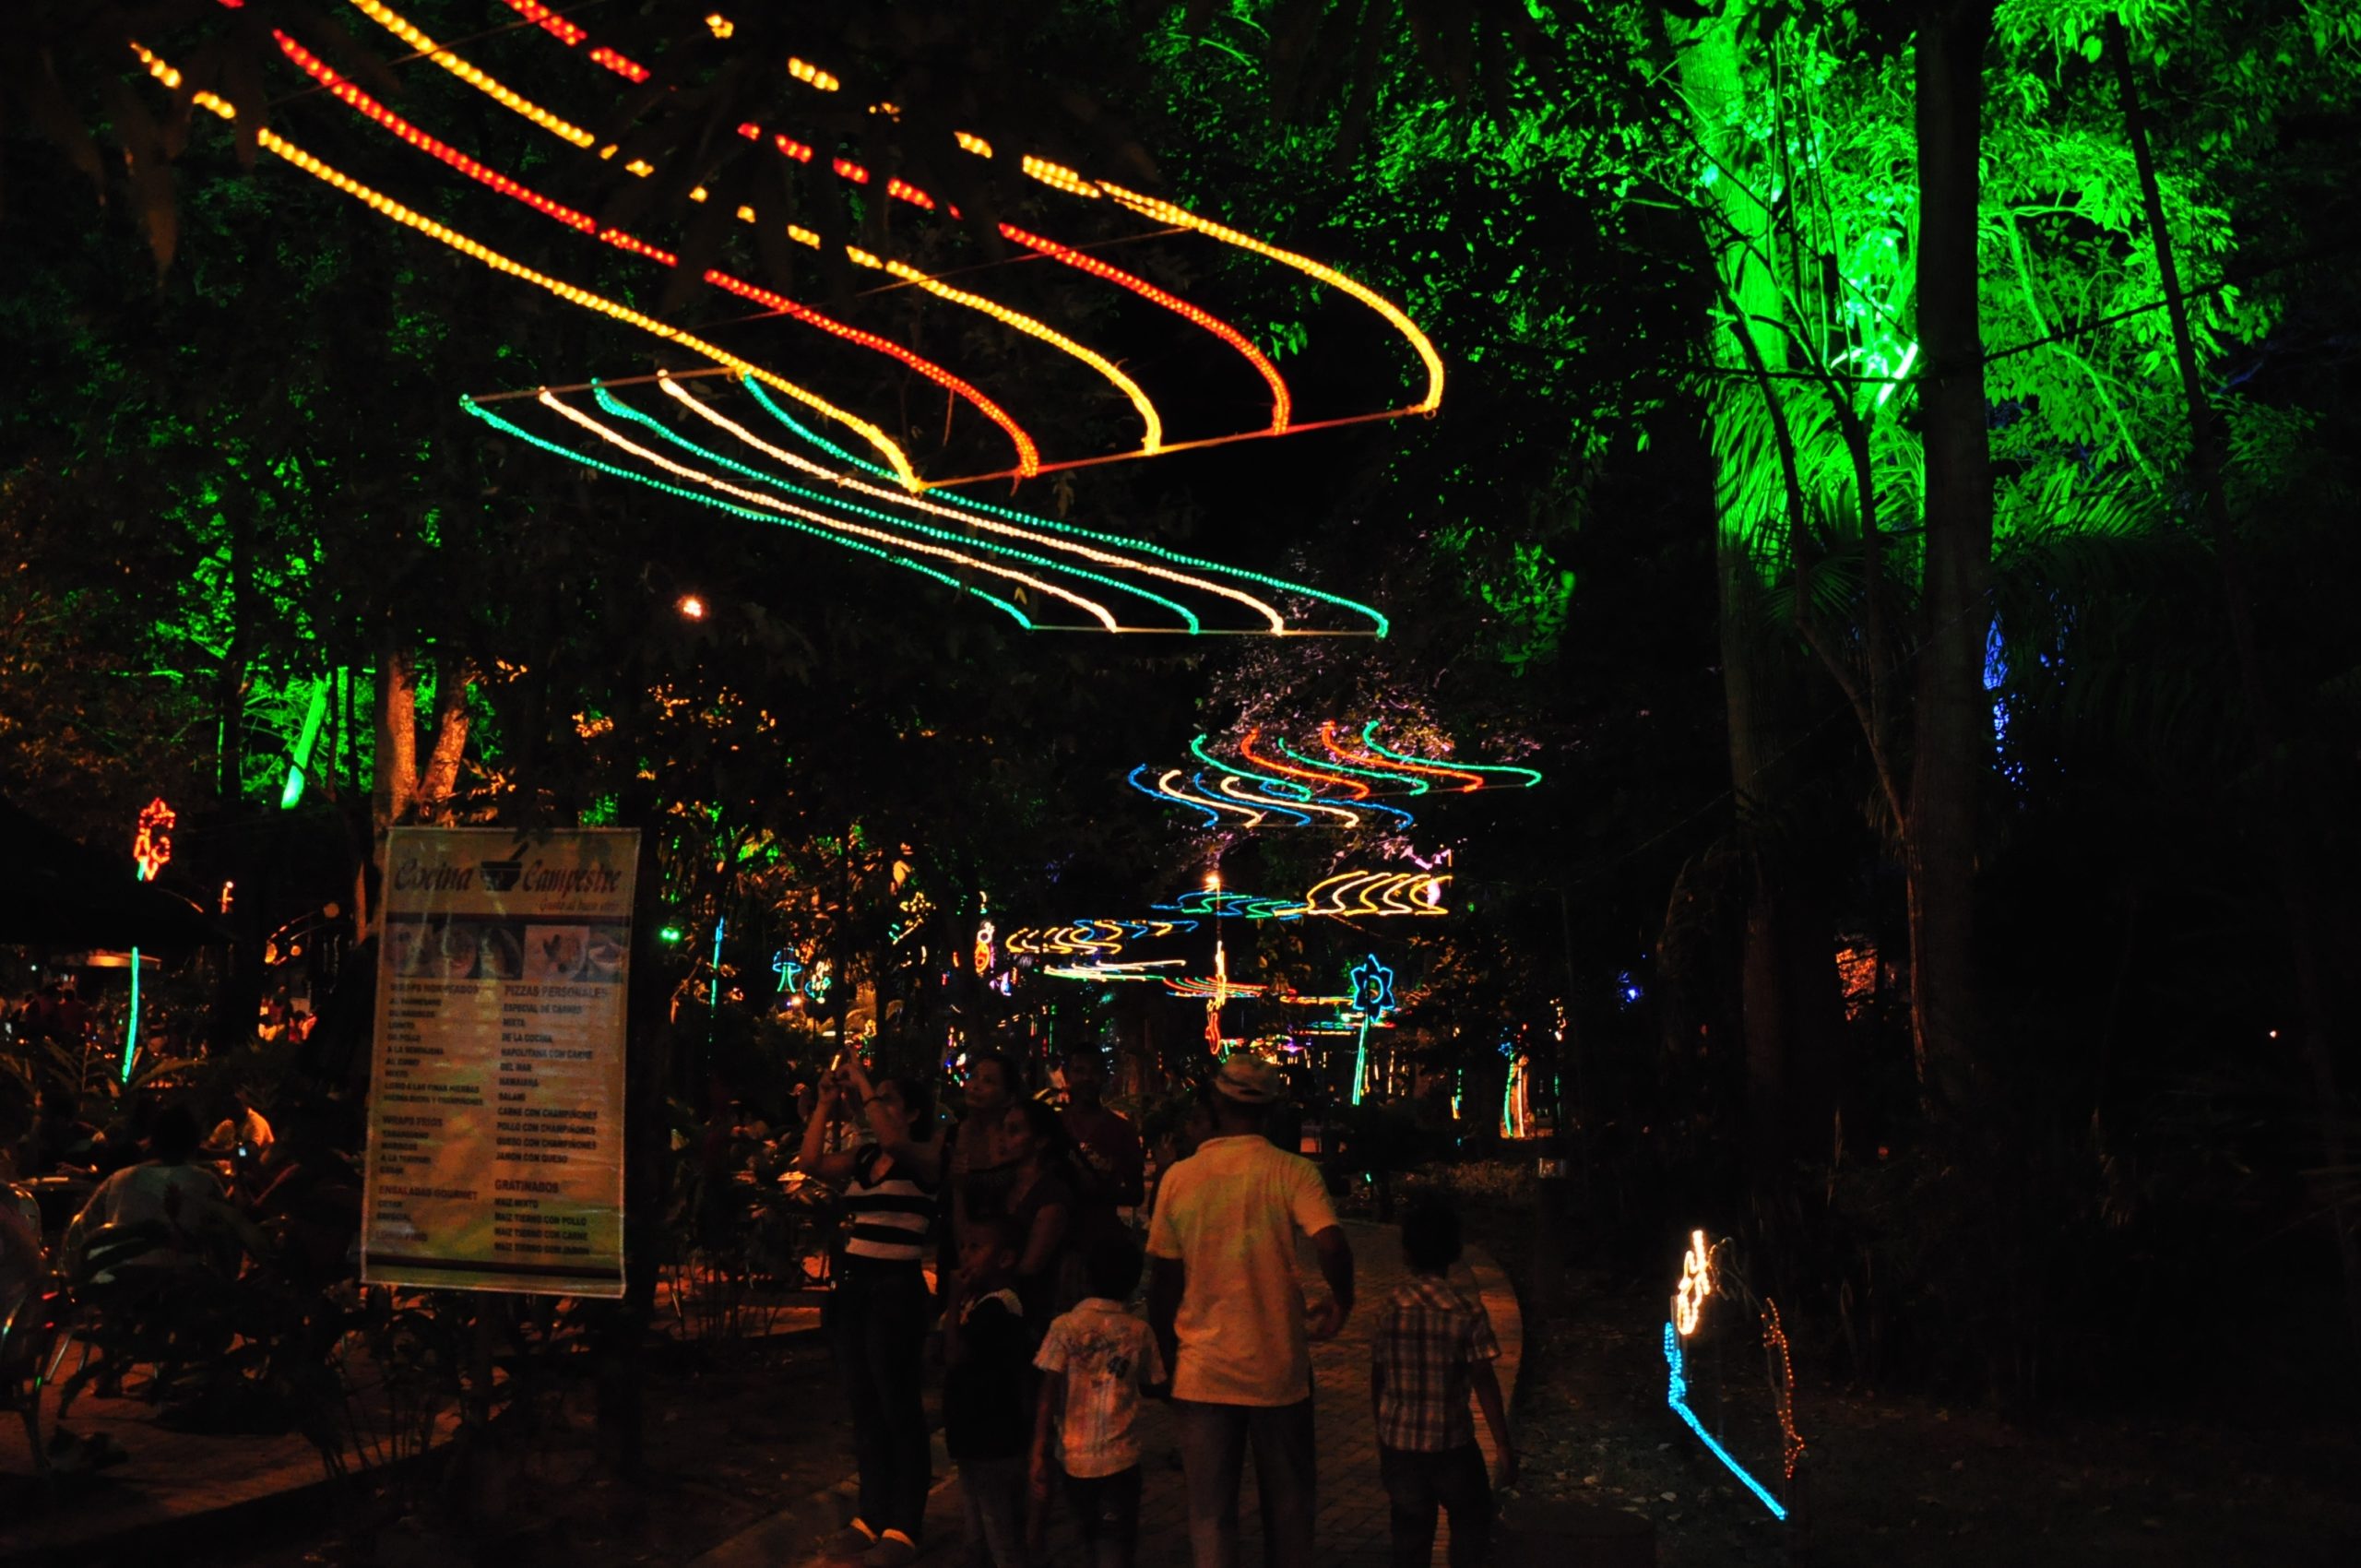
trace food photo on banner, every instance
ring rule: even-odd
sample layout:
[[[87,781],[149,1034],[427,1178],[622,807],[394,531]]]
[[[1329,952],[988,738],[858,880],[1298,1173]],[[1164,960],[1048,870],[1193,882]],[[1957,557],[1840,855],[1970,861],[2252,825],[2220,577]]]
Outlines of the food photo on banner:
[[[362,1264],[367,1283],[612,1297],[623,1293],[623,1232],[625,1001],[638,836],[635,830],[589,829],[523,836],[502,828],[394,828],[388,838],[385,943],[380,955]]]

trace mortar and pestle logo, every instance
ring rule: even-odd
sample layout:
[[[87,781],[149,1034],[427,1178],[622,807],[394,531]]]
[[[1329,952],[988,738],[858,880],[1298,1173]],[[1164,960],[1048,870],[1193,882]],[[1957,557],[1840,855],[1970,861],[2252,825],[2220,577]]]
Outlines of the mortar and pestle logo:
[[[525,846],[520,843],[511,849],[511,858],[498,861],[486,860],[478,863],[486,889],[494,893],[505,893],[514,889],[521,879],[525,865],[522,856]]]

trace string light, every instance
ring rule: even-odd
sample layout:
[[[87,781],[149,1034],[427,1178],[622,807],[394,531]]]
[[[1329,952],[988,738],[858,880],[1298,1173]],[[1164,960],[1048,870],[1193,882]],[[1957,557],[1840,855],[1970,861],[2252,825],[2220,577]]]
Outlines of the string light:
[[[1682,1349],[1673,1323],[1666,1324],[1662,1341],[1668,1371],[1667,1405],[1734,1476],[1758,1498],[1776,1519],[1786,1521],[1787,1511],[1765,1487],[1749,1473],[1706,1429],[1689,1406]]]
[[[1141,776],[1147,771],[1149,765],[1144,764],[1134,767],[1126,778],[1130,787],[1162,802],[1178,804],[1199,814],[1205,826],[1218,826],[1223,820],[1221,814],[1208,806],[1191,801],[1187,797],[1155,788],[1141,781]]]
[[[706,281],[835,336],[892,357],[963,399],[1006,434],[1016,451],[1019,474],[1029,477],[1039,472],[1039,450],[1029,434],[999,405],[962,378],[899,344],[871,332],[842,324],[786,297],[715,269],[705,273]]]
[[[152,882],[172,857],[171,832],[176,823],[176,813],[159,796],[142,810],[136,820],[134,852],[137,881]]]
[[[545,197],[422,132],[386,108],[283,32],[273,32],[287,57],[350,107],[394,133],[399,138],[476,180],[583,232],[594,232],[600,240],[668,267],[676,266],[676,256],[614,228],[599,230],[593,218]],[[707,269],[703,280],[839,338],[892,357],[966,400],[1008,434],[1016,450],[1020,474],[1038,472],[1038,450],[1028,434],[994,403],[969,384],[932,362],[881,336],[848,326],[791,300],[715,269]],[[737,216],[752,222],[753,209],[741,206]]]
[[[552,12],[536,0],[504,0],[510,8],[562,41],[570,47],[577,45],[587,36],[584,30]]]
[[[1224,977],[1206,979],[1180,977],[1165,979],[1165,985],[1173,994],[1194,999],[1210,998],[1217,995],[1251,998],[1262,995],[1268,988],[1262,984],[1232,981]]]
[[[1125,396],[1141,416],[1145,428],[1140,455],[1154,455],[1163,445],[1161,414],[1139,386],[1106,358],[1034,318],[981,296],[954,288],[897,259],[883,258],[855,246],[847,246],[848,255],[859,265],[884,271],[935,296],[985,314],[1023,333],[1052,346],[1093,369]]]
[[[1399,774],[1377,772],[1359,768],[1339,762],[1321,762],[1298,751],[1284,739],[1276,742],[1279,750],[1294,760],[1314,767],[1330,769],[1383,782],[1393,787],[1406,788],[1408,794],[1415,796],[1428,792],[1430,787],[1424,779]]]
[[[1188,793],[1177,789],[1172,781],[1181,776],[1181,769],[1172,768],[1158,778],[1157,788],[1158,792],[1174,800],[1225,813],[1235,813],[1244,818],[1243,826],[1259,826],[1266,818],[1264,811],[1201,792]]]
[[[1190,748],[1192,754],[1214,767],[1227,771],[1234,771],[1243,777],[1253,778],[1271,787],[1289,800],[1302,800],[1311,798],[1311,791],[1302,786],[1286,780],[1256,774],[1250,769],[1215,755],[1207,749],[1206,737],[1202,734],[1192,738]]]
[[[1420,872],[1394,873],[1360,871],[1342,873],[1323,880],[1308,891],[1297,912],[1308,915],[1382,917],[1391,916],[1441,916],[1446,912],[1441,903],[1443,886],[1451,876]]]
[[[1020,167],[1023,173],[1068,194],[1093,199],[1101,196],[1099,188],[1070,168],[1030,155],[1021,157]]]
[[[955,491],[932,486],[929,492],[967,512],[1006,519],[1041,529],[1134,550],[1177,564],[1247,581],[1341,608],[1370,620],[1376,637],[1390,636],[1390,620],[1375,608],[1322,589],[1244,568],[1203,560],[1143,540],[1112,535],[967,497]],[[748,384],[747,389],[775,420],[809,444],[849,466],[883,478],[893,476],[832,443],[792,418],[767,397],[760,386]]]
[[[341,172],[265,126],[257,129],[258,144],[290,163],[384,215],[496,270],[503,271],[565,300],[706,355],[717,363],[801,401],[853,429],[887,458],[906,484],[915,490],[920,483],[905,453],[876,427],[804,389],[711,343],[583,289],[554,279],[415,211]],[[156,78],[171,86],[181,78],[178,71],[135,42],[130,45]],[[211,91],[198,91],[191,101],[225,120],[235,120],[234,108]]]
[[[1704,1302],[1714,1290],[1714,1283],[1712,1251],[1702,1229],[1694,1229],[1682,1260],[1682,1276],[1673,1300],[1672,1320],[1683,1338],[1694,1334],[1700,1324]]]
[[[1513,765],[1481,764],[1463,762],[1453,758],[1447,771],[1478,775],[1492,773],[1520,775],[1525,781],[1522,787],[1530,788],[1539,784],[1544,777],[1538,770]],[[1426,765],[1440,766],[1440,759],[1416,758],[1394,752],[1376,742],[1374,735],[1379,721],[1372,720],[1363,729],[1362,741],[1368,749],[1381,757],[1396,764],[1412,766]]]
[[[1301,825],[1311,826],[1308,812],[1340,817],[1347,826],[1358,827],[1361,819],[1350,810],[1307,799],[1289,799],[1273,802],[1273,808],[1295,816]],[[1226,774],[1219,787],[1223,792],[1236,798],[1263,802],[1271,800],[1268,790],[1260,788],[1254,796],[1242,796],[1232,786],[1244,782],[1237,775]]]
[[[587,309],[695,351],[746,378],[752,378],[849,427],[887,459],[907,486],[921,489],[908,456],[881,429],[804,387],[683,330],[538,271],[418,212],[312,156],[267,126],[256,137],[273,154],[395,221],[479,262]],[[231,122],[237,112],[213,92],[198,92],[191,102]]]
[[[1240,754],[1247,760],[1296,778],[1311,780],[1324,787],[1332,785],[1347,792],[1356,800],[1367,800],[1372,792],[1368,785],[1340,775],[1299,769],[1256,755],[1253,747],[1262,731],[1251,729],[1240,743]]]
[[[799,58],[791,57],[787,62],[788,72],[796,79],[822,91],[832,92],[838,90],[841,84],[836,77]]]
[[[1782,1433],[1783,1479],[1791,1483],[1807,1448],[1794,1423],[1794,1376],[1790,1348],[1775,1302],[1766,1297],[1762,1302],[1763,1336],[1766,1356],[1772,1364],[1771,1375],[1775,1411]]]
[[[712,36],[718,40],[727,40],[734,34],[734,22],[719,13],[707,15],[704,19]]]
[[[993,150],[991,143],[981,137],[967,131],[956,131],[954,137],[960,148],[974,155],[988,159],[993,157]]]
[[[1347,751],[1335,739],[1334,722],[1323,722],[1320,734],[1323,745],[1341,760],[1362,765],[1375,771],[1386,771],[1465,779],[1461,792],[1472,792],[1484,787],[1481,776],[1460,770],[1398,759],[1390,760],[1371,754],[1358,754]],[[1363,742],[1377,726],[1372,720],[1364,732]]]
[[[1360,283],[1320,263],[1203,218],[1173,204],[1097,181],[1097,188],[1140,215],[1157,222],[1191,229],[1218,241],[1266,257],[1342,291],[1376,312],[1406,338],[1428,371],[1426,395],[1407,411],[1428,413],[1440,407],[1444,377],[1442,362],[1427,337],[1402,311]]]
[[[901,538],[783,502],[742,488],[643,447],[545,391],[536,400],[575,424],[645,462],[763,509],[777,511],[860,537],[892,543],[921,554],[952,561],[1000,576],[1074,605],[1111,632],[1120,629],[1113,614],[1103,605],[1041,578],[960,552]]]
[[[955,511],[927,499],[889,491],[830,470],[766,442],[696,398],[670,376],[658,378],[662,389],[691,410],[766,457],[846,490],[874,497],[891,505],[955,521],[965,530],[979,530],[999,536],[1022,539],[1032,544],[1232,600],[1261,615],[1273,635],[1284,635],[1288,628],[1279,610],[1252,594],[1122,554],[1068,541],[1075,534],[1133,551],[1144,548],[1133,541],[1076,528],[1052,525],[1042,519],[1025,518],[1036,526],[1028,528]],[[1195,614],[1169,600],[1157,600],[1178,611],[1192,633],[1202,628]]]
[[[1275,366],[1260,350],[1228,323],[1130,273],[1073,248],[1003,223],[997,227],[1003,237],[1089,275],[1119,286],[1187,319],[1224,341],[1247,360],[1273,392],[1273,410],[1269,434],[1285,434],[1292,408],[1291,392]]]
[[[588,148],[595,140],[591,134],[516,93],[474,65],[442,46],[380,0],[349,0],[350,4],[442,68],[520,115],[580,148]]]
[[[652,72],[605,45],[591,49],[587,57],[593,62],[637,84],[647,82]]]
[[[1030,632],[1035,624],[1015,603],[899,553],[796,519],[734,505],[682,486],[672,485],[642,473],[581,455],[538,435],[464,397],[460,400],[464,411],[511,436],[540,449],[613,477],[621,478],[678,498],[688,500],[745,519],[786,527],[891,564],[984,600]]]

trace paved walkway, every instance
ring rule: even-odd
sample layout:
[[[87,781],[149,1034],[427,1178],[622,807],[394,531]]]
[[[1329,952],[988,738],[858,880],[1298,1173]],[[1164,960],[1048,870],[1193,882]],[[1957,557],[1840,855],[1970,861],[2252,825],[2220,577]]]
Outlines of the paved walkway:
[[[1380,1568],[1390,1560],[1386,1498],[1379,1480],[1373,1414],[1367,1391],[1372,1308],[1406,1277],[1394,1227],[1347,1221],[1357,1268],[1357,1311],[1337,1340],[1313,1348],[1319,1461],[1318,1561],[1325,1568]],[[1141,1427],[1145,1483],[1140,1536],[1139,1568],[1186,1568],[1190,1562],[1183,1481],[1167,1406],[1152,1402],[1144,1408]],[[1481,1296],[1502,1348],[1498,1372],[1512,1406],[1523,1361],[1522,1312],[1507,1278],[1489,1257],[1471,1248],[1456,1277]],[[813,1538],[811,1511],[799,1511],[799,1517],[753,1530],[700,1559],[697,1568],[765,1568],[778,1562],[789,1529],[806,1549]],[[956,1481],[940,1481],[930,1503],[922,1562],[932,1568],[950,1568],[966,1561]],[[1261,1562],[1259,1517],[1251,1461],[1240,1494],[1242,1562]],[[1051,1526],[1047,1568],[1084,1562],[1062,1507]],[[1298,1263],[1310,1289],[1322,1289],[1308,1247]],[[1478,1417],[1479,1439],[1497,1471],[1497,1455]],[[1447,1525],[1440,1530],[1433,1562],[1443,1563]]]

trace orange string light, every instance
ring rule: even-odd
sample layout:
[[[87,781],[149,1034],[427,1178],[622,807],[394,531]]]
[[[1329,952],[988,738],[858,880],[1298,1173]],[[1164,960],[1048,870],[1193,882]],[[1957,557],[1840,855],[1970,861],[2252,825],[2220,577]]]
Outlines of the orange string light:
[[[566,43],[569,47],[578,45],[587,35],[584,30],[552,12],[536,0],[504,0],[505,4],[513,10]]]
[[[1160,223],[1187,228],[1277,262],[1347,293],[1377,313],[1406,338],[1428,371],[1428,387],[1422,398],[1409,409],[1414,412],[1432,412],[1441,403],[1444,376],[1443,363],[1428,338],[1400,309],[1354,279],[1322,264],[1198,216],[1176,205],[1100,182],[1095,187],[1140,215]]]
[[[1782,1433],[1783,1479],[1792,1483],[1798,1465],[1807,1449],[1794,1423],[1794,1376],[1790,1347],[1774,1301],[1766,1297],[1762,1303],[1763,1341],[1770,1369],[1775,1409]]]
[[[600,46],[591,50],[587,56],[593,62],[637,84],[646,82],[652,74],[647,68],[634,62],[609,47]]]

